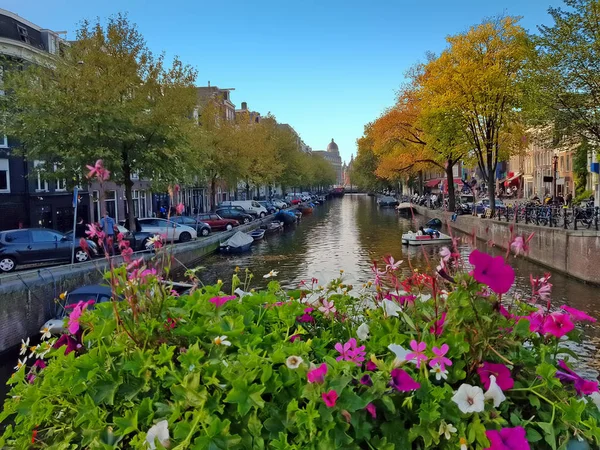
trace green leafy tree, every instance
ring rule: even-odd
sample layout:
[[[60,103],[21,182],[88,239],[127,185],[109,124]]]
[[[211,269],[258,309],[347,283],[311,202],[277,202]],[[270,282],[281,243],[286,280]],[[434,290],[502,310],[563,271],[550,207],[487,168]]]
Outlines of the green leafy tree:
[[[6,81],[10,95],[5,96],[3,107],[5,114],[6,133],[18,138],[24,155],[30,160],[44,160],[47,164],[60,163],[63,171],[58,175],[73,180],[81,180],[86,165],[103,158],[105,166],[112,172],[111,179],[125,186],[128,210],[133,211],[132,187],[134,174],[163,184],[182,179],[188,168],[187,164],[190,153],[187,138],[196,99],[194,87],[196,72],[176,58],[170,67],[165,66],[164,56],[155,57],[148,49],[143,37],[124,15],[118,15],[109,19],[106,24],[84,22],[77,34],[77,39],[52,68],[33,66],[21,72],[12,72]],[[135,229],[134,217],[131,213],[129,227]]]
[[[588,141],[584,140],[577,148],[574,153],[573,164],[573,169],[575,181],[575,192],[577,196],[585,192],[587,186],[588,166],[588,153],[592,150]]]
[[[350,176],[354,183],[361,189],[373,192],[380,190],[388,184],[386,180],[376,175],[376,171],[380,160],[379,156],[374,153],[373,148],[373,140],[371,136],[370,124],[365,126],[365,131],[363,136],[357,140],[357,155],[353,163]]]

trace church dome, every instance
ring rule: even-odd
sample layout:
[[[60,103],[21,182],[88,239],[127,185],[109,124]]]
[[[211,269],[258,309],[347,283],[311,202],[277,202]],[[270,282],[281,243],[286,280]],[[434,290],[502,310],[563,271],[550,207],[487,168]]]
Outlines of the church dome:
[[[338,146],[334,141],[333,137],[331,141],[327,147],[327,151],[330,152],[335,152],[339,151]]]

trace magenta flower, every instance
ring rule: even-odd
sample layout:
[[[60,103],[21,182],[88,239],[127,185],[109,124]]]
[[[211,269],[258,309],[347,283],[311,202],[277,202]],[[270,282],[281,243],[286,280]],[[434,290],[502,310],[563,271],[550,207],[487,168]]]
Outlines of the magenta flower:
[[[100,182],[105,181],[109,179],[110,173],[107,169],[105,169],[103,165],[103,161],[100,159],[96,161],[95,166],[86,165],[89,171],[87,178],[96,177]]]
[[[66,355],[81,348],[81,344],[77,340],[68,334],[64,334],[53,344],[53,348],[56,349],[60,348],[66,345],[65,355]]]
[[[491,374],[495,376],[497,384],[503,391],[514,388],[514,380],[512,379],[510,370],[503,364],[487,362],[483,362],[483,365],[477,369],[477,372],[483,385],[485,390],[489,389],[491,380],[490,379]]]
[[[385,263],[386,263],[386,270],[390,270],[393,271],[397,270],[402,263],[403,262],[402,260],[398,261],[395,261],[394,257],[390,255],[388,256],[383,258]]]
[[[400,368],[396,368],[391,371],[391,379],[390,385],[397,390],[402,392],[406,392],[418,389],[420,388],[420,384],[411,377],[407,372]]]
[[[565,335],[574,329],[574,325],[570,318],[568,314],[558,313],[560,312],[554,312],[547,316],[544,321],[542,328],[543,334],[551,334],[556,337],[559,338]]]
[[[573,320],[578,321],[583,321],[596,322],[596,319],[590,316],[584,312],[580,310],[570,307],[566,305],[564,305],[560,308],[564,310],[570,315]]]
[[[358,366],[364,360],[365,352],[365,346],[363,345],[357,348],[357,342],[355,338],[351,338],[349,341],[344,344],[339,343],[335,344],[335,349],[341,354],[336,358],[337,362],[342,360],[355,362]]]
[[[375,371],[377,370],[377,366],[374,362],[369,360],[366,364],[366,370],[369,371]]]
[[[432,350],[436,357],[431,359],[429,363],[430,367],[434,367],[438,364],[442,371],[446,370],[446,366],[452,366],[452,361],[445,356],[449,349],[449,346],[446,344],[442,344],[441,348],[433,347]]]
[[[584,379],[571,369],[567,365],[563,359],[558,362],[559,367],[564,370],[557,370],[556,374],[555,376],[560,379],[563,384],[570,383],[572,382],[577,393],[581,397],[584,395],[589,395],[595,392],[599,392],[598,382]]]
[[[520,254],[527,254],[529,251],[529,243],[533,237],[535,233],[531,233],[526,239],[524,236],[517,236],[510,245],[511,248],[514,252],[516,257]]]
[[[526,438],[526,430],[522,427],[518,426],[513,428],[504,428],[500,431],[492,430],[486,430],[486,436],[490,442],[491,446],[484,450],[530,450],[529,444]]]
[[[374,404],[370,403],[365,407],[365,408],[369,414],[370,414],[373,419],[376,419],[376,408]]]
[[[552,285],[549,281],[551,274],[546,274],[542,277],[538,278],[534,278],[530,273],[530,283],[532,287],[532,299],[534,303],[536,300],[536,296],[543,301],[549,302],[551,297]]]
[[[415,363],[417,368],[420,368],[421,362],[426,362],[429,358],[423,353],[426,349],[426,343],[422,342],[418,343],[415,339],[410,342],[410,346],[413,351],[406,355],[406,361],[416,360]]]
[[[324,382],[324,378],[327,372],[327,367],[326,363],[322,363],[319,367],[312,369],[307,372],[307,379],[309,383],[318,383],[320,384]]]
[[[313,316],[311,314],[314,309],[315,308],[309,307],[308,307],[304,309],[304,313],[296,319],[298,322],[305,323],[314,322],[315,320]]]
[[[434,334],[437,338],[438,337],[442,335],[447,314],[446,312],[443,312],[438,320],[435,321],[434,326],[430,328],[430,333]]]
[[[237,298],[236,296],[225,296],[221,297],[214,297],[210,299],[209,298],[209,302],[213,303],[217,309],[218,308],[219,308],[226,303]]]
[[[289,340],[292,344],[293,343],[297,340],[302,340],[301,335],[297,334],[293,335],[289,338]]]
[[[78,332],[80,327],[79,323],[79,319],[84,311],[88,306],[94,303],[93,299],[86,302],[80,301],[76,304],[78,305],[73,306],[73,311],[70,313],[68,323],[68,329],[70,333],[74,335]],[[67,306],[71,308],[71,305]]]
[[[47,366],[45,362],[41,359],[38,359],[33,365],[33,367],[39,368],[40,370],[46,368]]]
[[[373,384],[371,377],[367,374],[364,374],[359,381],[361,385],[370,386],[374,385]]]
[[[530,324],[530,332],[534,332],[543,333],[542,329],[545,321],[545,316],[543,311],[541,308],[527,316],[523,317],[528,320],[529,320]]]
[[[184,213],[185,207],[183,203],[180,203],[175,206],[176,214],[180,215]]]
[[[471,252],[469,258],[469,262],[475,266],[473,273],[474,279],[478,282],[489,286],[492,290],[498,294],[502,294],[508,292],[514,281],[515,277],[513,268],[509,265],[505,264],[504,260],[501,256],[493,257],[476,249]]]
[[[325,393],[322,393],[322,398],[327,407],[330,408],[335,407],[338,398],[338,394],[335,390],[331,390]]]

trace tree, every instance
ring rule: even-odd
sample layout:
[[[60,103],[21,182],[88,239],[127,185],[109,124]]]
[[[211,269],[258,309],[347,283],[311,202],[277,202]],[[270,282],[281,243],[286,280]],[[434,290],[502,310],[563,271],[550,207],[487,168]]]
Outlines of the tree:
[[[308,159],[308,166],[311,172],[311,181],[308,186],[321,190],[336,183],[336,174],[333,167],[325,158],[318,154],[311,153],[305,155]]]
[[[449,46],[440,56],[428,62],[425,69],[426,74],[421,83],[424,100],[430,113],[450,114],[467,141],[482,173],[486,175],[491,209],[495,211],[495,177],[498,161],[507,159],[512,151],[520,150],[524,142],[519,110],[522,92],[521,77],[528,50],[527,36],[523,28],[517,24],[518,20],[512,16],[486,22],[470,28],[467,32],[446,38]]]
[[[194,84],[196,72],[176,58],[170,67],[165,67],[164,56],[154,57],[148,49],[142,36],[125,16],[118,15],[109,19],[106,25],[84,22],[77,34],[77,39],[52,68],[33,66],[24,71],[11,73],[7,80],[7,87],[10,93],[3,101],[7,134],[15,136],[19,139],[23,154],[30,160],[42,160],[49,164],[60,163],[63,170],[55,176],[80,181],[86,165],[101,158],[112,174],[112,179],[125,186],[128,211],[133,211],[132,174],[163,184],[184,178],[187,172],[190,153],[187,139],[192,123],[191,119],[196,100]],[[129,214],[129,228],[135,229],[134,216]]]
[[[581,195],[587,189],[588,165],[588,152],[593,151],[587,139],[584,139],[582,143],[577,148],[574,153],[573,162],[573,168],[575,183],[575,196]]]
[[[357,140],[357,155],[353,163],[351,173],[351,178],[356,185],[361,189],[371,192],[375,192],[383,188],[387,183],[385,179],[377,176],[376,173],[379,163],[380,158],[373,152],[373,142],[371,124],[366,124],[363,136]]]

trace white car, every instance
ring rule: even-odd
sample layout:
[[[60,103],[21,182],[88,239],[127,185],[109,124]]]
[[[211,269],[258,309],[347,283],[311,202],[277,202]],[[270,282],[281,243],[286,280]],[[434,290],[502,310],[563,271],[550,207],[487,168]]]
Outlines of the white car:
[[[283,209],[287,208],[288,204],[285,202],[279,199],[275,199],[270,202],[277,208],[282,209]]]
[[[138,220],[142,227],[142,231],[151,233],[160,234],[166,242],[170,242],[174,240],[180,242],[187,242],[198,237],[195,229],[186,225],[182,225],[166,219],[158,218],[142,218]]]

